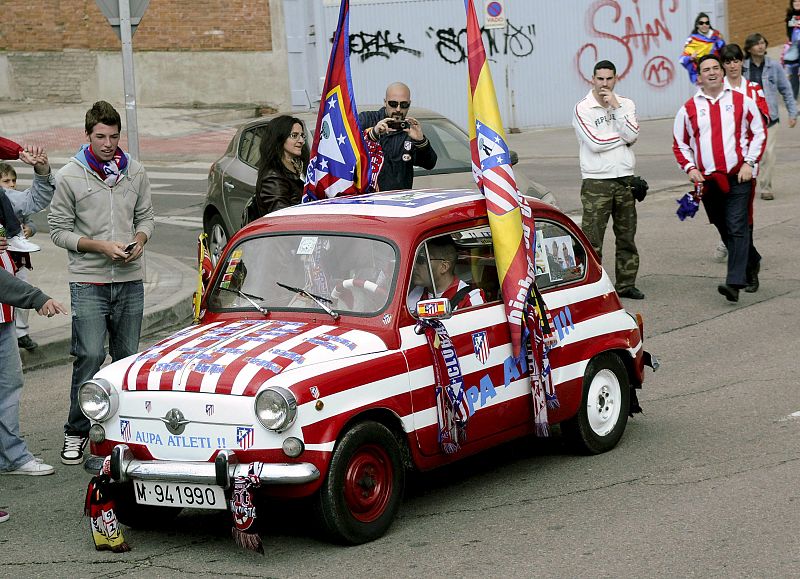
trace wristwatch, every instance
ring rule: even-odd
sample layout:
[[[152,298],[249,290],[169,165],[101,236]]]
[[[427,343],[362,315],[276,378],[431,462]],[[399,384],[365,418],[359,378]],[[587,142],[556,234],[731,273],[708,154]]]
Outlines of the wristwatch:
[[[754,167],[755,163],[756,162],[749,160],[744,161],[752,168]]]

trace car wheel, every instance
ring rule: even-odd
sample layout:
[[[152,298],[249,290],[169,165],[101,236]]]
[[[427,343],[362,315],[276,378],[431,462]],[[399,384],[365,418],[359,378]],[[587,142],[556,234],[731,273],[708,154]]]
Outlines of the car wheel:
[[[317,496],[316,512],[323,529],[331,540],[347,544],[359,544],[374,540],[382,536],[390,526],[398,510],[402,495],[405,479],[400,443],[388,428],[376,422],[363,422],[354,426],[343,435],[336,445],[327,475]]]
[[[208,243],[208,248],[213,266],[216,266],[229,239],[229,236],[222,219],[219,214],[214,214],[209,220],[207,227]]]
[[[133,483],[114,483],[109,486],[111,496],[114,501],[114,511],[120,523],[133,528],[150,529],[159,527],[176,518],[183,508],[162,507],[137,504],[134,497]]]
[[[578,413],[561,425],[562,431],[577,451],[586,454],[599,454],[612,449],[619,441],[626,427],[630,401],[630,388],[627,371],[618,355],[607,352],[594,357],[588,365],[584,376],[582,398]]]

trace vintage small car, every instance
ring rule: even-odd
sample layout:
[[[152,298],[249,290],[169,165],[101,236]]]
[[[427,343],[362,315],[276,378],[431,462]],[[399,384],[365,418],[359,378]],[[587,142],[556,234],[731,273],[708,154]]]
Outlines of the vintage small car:
[[[535,432],[531,376],[524,356],[514,358],[483,197],[475,191],[431,189],[332,199],[280,210],[247,226],[230,240],[205,291],[200,322],[182,330],[141,353],[109,365],[80,387],[81,409],[92,421],[90,436],[93,468],[108,455],[119,519],[127,525],[156,520],[184,508],[227,509],[233,480],[254,472],[260,479],[258,499],[312,497],[321,529],[338,542],[357,544],[382,536],[399,509],[407,469],[428,470]],[[643,320],[626,312],[585,236],[569,217],[550,205],[531,199],[536,235],[536,280],[548,308],[553,331],[549,353],[551,383],[559,405],[548,409],[547,419],[583,453],[596,454],[612,449],[622,436],[630,412],[639,409],[634,389],[642,388],[644,366],[657,363],[643,348]],[[463,383],[464,435],[456,452],[442,452],[433,350],[420,326],[432,319],[440,320],[455,350]]]

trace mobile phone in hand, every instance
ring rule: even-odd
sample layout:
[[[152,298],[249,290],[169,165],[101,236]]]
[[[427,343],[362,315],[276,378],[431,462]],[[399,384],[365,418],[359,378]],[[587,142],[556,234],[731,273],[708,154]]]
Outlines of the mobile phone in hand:
[[[124,252],[127,253],[131,253],[136,246],[137,246],[137,242],[135,241],[129,244],[124,248]]]

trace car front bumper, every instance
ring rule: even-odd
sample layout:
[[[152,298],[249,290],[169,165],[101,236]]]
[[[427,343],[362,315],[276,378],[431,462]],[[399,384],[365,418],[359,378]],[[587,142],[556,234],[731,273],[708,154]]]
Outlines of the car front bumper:
[[[118,444],[112,450],[110,464],[110,476],[113,481],[122,483],[134,480],[160,481],[212,485],[217,485],[225,489],[230,488],[232,479],[241,476],[248,476],[250,463],[240,464],[235,462],[235,456],[231,451],[223,450],[219,451],[214,462],[191,462],[155,460],[142,461],[134,458],[132,451],[124,444]],[[313,482],[321,476],[316,466],[310,463],[261,463],[260,477],[262,484],[273,485],[295,485]],[[103,458],[94,457],[85,463],[85,469],[96,475],[102,466]]]

